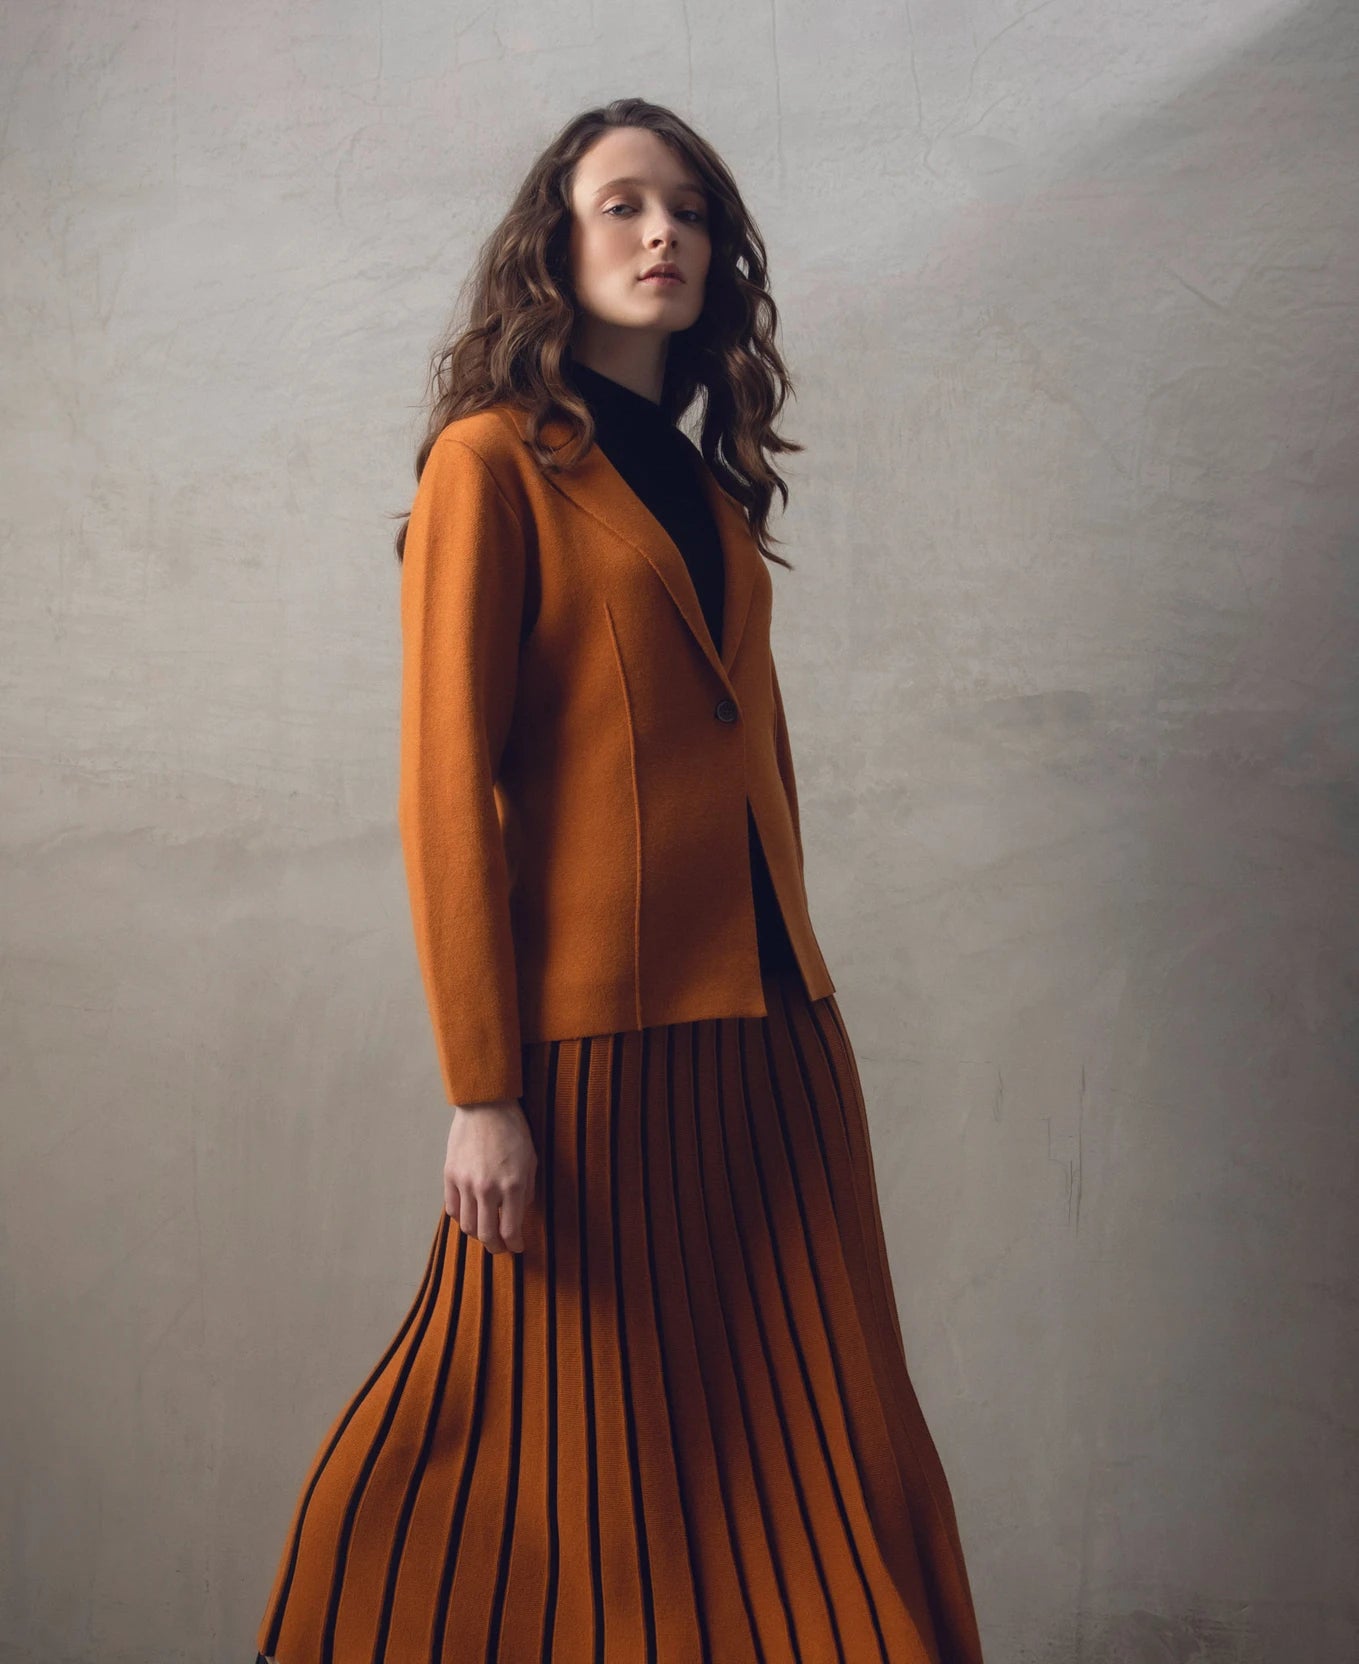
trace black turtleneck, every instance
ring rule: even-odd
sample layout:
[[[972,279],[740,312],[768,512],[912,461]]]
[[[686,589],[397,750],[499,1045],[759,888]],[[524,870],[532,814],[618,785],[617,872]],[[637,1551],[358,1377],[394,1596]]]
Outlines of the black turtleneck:
[[[653,401],[569,356],[563,364],[565,377],[591,409],[599,448],[676,544],[686,563],[713,643],[720,648],[722,638],[725,570],[719,532],[697,471],[703,460],[692,442]],[[796,960],[772,883],[752,813],[747,802],[748,835],[761,970],[796,968]]]

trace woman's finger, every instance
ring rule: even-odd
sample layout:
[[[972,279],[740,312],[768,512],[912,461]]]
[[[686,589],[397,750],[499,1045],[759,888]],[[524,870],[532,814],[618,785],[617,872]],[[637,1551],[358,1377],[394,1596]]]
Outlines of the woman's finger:
[[[500,1227],[504,1244],[511,1252],[522,1252],[524,1246],[523,1233],[526,1194],[524,1185],[514,1185],[507,1189],[500,1208]]]
[[[500,1192],[488,1187],[478,1195],[478,1220],[481,1228],[477,1234],[489,1252],[496,1253],[503,1251],[504,1245],[500,1229]]]

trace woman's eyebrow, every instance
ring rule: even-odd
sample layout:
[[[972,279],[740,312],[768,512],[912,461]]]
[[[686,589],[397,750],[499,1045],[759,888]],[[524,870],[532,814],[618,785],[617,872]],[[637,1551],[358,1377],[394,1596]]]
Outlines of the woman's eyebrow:
[[[620,176],[606,182],[596,189],[592,196],[598,197],[615,188],[624,185],[645,186],[649,181],[635,176]],[[672,187],[677,192],[689,192],[702,196],[704,193],[701,186],[685,183]]]

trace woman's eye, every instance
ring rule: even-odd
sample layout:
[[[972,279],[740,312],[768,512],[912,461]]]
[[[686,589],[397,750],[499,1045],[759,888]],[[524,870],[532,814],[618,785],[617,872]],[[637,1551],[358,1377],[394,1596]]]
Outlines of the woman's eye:
[[[632,204],[622,203],[615,203],[607,206],[602,212],[609,217],[618,217],[618,212],[633,212]],[[686,209],[679,211],[681,217],[689,219],[693,223],[703,224],[707,216],[700,210]]]

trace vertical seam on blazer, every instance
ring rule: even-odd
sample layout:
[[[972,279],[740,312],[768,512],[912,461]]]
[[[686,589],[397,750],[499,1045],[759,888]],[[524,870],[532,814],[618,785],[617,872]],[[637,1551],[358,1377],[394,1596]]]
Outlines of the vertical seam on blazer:
[[[642,851],[642,832],[639,789],[637,774],[635,729],[631,699],[614,621],[608,602],[604,600],[603,605],[622,690],[628,729],[629,760],[634,806],[635,878],[634,921],[634,1002],[637,1028],[642,1028],[641,959]]]

